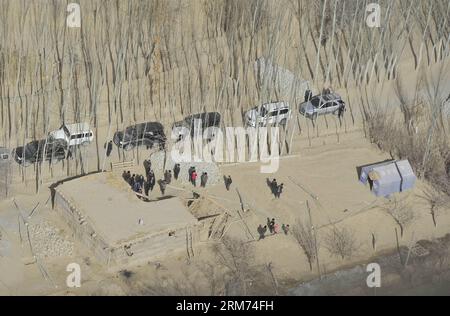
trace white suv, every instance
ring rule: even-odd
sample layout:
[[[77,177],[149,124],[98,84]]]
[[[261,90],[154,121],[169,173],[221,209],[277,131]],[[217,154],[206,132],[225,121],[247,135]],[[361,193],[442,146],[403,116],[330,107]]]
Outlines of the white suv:
[[[93,133],[88,123],[79,123],[75,124],[69,124],[67,125],[63,124],[59,130],[54,131],[49,134],[49,143],[58,142],[64,142],[68,147],[81,145],[86,146],[92,142],[93,138]]]
[[[275,102],[263,104],[259,106],[253,108],[246,112],[245,113],[245,124],[252,127],[272,125],[285,125],[290,117],[291,113],[290,107],[288,102]]]

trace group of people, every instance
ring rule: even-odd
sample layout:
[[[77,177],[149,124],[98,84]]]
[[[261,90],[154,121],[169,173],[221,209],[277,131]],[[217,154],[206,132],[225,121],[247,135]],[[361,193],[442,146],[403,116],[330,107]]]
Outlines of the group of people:
[[[124,171],[122,175],[123,179],[129,184],[131,188],[134,192],[142,194],[143,190],[148,197],[149,191],[153,190],[154,184],[154,177],[153,179],[148,177],[148,174],[146,180],[143,175],[135,174],[131,174],[131,172],[129,171]]]
[[[190,183],[195,187],[196,187],[197,183],[198,174],[195,167],[193,166],[191,166],[188,170],[188,178]],[[200,186],[205,188],[208,180],[208,176],[207,172],[203,172],[200,177]]]
[[[123,179],[128,183],[133,191],[140,194],[144,194],[149,197],[149,192],[153,190],[156,182],[155,174],[151,168],[151,163],[148,159],[144,161],[145,176],[137,174],[133,174],[129,171],[124,171],[122,175]]]
[[[272,193],[275,197],[276,198],[280,198],[281,195],[283,191],[284,185],[283,183],[282,183],[278,185],[277,181],[275,178],[271,181],[269,181],[269,185]]]
[[[274,218],[270,219],[271,218],[267,218],[267,223],[265,226],[259,225],[257,229],[257,230],[259,234],[259,240],[264,239],[266,233],[268,229],[271,235],[273,235],[279,233],[279,225],[276,223]],[[290,228],[289,224],[282,224],[281,228],[285,235],[288,235]]]
[[[123,179],[128,183],[134,192],[142,194],[144,193],[148,198],[149,192],[153,190],[156,182],[159,184],[162,195],[164,196],[167,185],[172,182],[172,175],[176,181],[178,180],[181,168],[180,164],[178,163],[174,165],[173,170],[165,170],[163,175],[163,179],[156,181],[155,174],[151,167],[151,161],[147,158],[143,163],[145,171],[145,176],[137,174],[133,174],[129,171],[124,171],[122,175]],[[197,186],[197,181],[198,175],[195,167],[191,166],[188,171],[189,175],[189,181],[193,186]],[[203,172],[200,177],[200,187],[206,187],[208,180],[208,172]],[[226,184],[228,191],[231,184],[231,177],[228,177],[230,183]]]

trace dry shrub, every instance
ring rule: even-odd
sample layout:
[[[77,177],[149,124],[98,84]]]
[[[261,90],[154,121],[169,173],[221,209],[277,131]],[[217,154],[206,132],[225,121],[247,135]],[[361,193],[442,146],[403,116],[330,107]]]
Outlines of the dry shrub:
[[[419,196],[424,199],[428,202],[430,208],[430,212],[434,225],[437,226],[437,217],[443,213],[446,210],[450,208],[450,195],[448,195],[439,190],[435,190],[434,188],[426,188],[423,193],[423,196]]]
[[[414,221],[415,215],[409,205],[393,197],[386,206],[383,207],[386,212],[393,218],[400,228],[400,235],[403,236],[404,230],[407,227]]]
[[[325,242],[324,247],[329,251],[331,255],[342,258],[342,260],[347,259],[352,257],[359,247],[355,235],[353,231],[345,227],[339,228],[334,225],[330,232],[326,235],[324,240]]]
[[[254,254],[250,244],[234,238],[224,237],[221,242],[213,245],[212,251],[214,255],[214,259],[210,261],[198,260],[193,264],[181,267],[181,275],[177,276],[171,271],[158,271],[151,281],[135,282],[128,284],[129,288],[133,295],[192,295],[190,296],[205,295],[274,295],[280,292],[277,282],[273,280],[272,265],[256,265],[254,258]]]
[[[430,125],[423,127],[413,134],[409,134],[407,128],[402,124],[395,120],[393,113],[379,111],[375,113],[366,113],[367,128],[372,142],[376,144],[382,150],[390,153],[392,157],[400,159],[408,159],[417,175],[427,180],[437,189],[450,195],[450,176],[447,172],[448,165],[450,164],[450,143],[448,137],[443,129],[436,128],[432,140],[429,139],[428,132]],[[426,154],[427,158],[424,165],[424,158]]]
[[[298,220],[292,228],[292,233],[295,239],[303,251],[306,256],[310,266],[311,271],[312,269],[312,265],[317,256],[316,249],[320,248],[318,247],[317,243],[311,223],[307,222],[304,223]]]

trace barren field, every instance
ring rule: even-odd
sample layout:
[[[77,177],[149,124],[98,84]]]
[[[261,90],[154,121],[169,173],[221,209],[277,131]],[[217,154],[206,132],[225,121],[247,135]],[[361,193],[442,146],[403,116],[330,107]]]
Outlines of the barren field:
[[[449,5],[447,1],[381,1],[381,27],[369,28],[363,1],[181,0],[149,0],[108,2],[81,0],[81,27],[67,27],[66,1],[1,1],[0,9],[0,146],[13,155],[7,163],[0,162],[0,295],[307,295],[313,289],[325,294],[377,294],[366,290],[363,272],[367,263],[400,259],[401,265],[390,270],[385,282],[403,290],[414,275],[435,276],[430,282],[414,283],[419,289],[434,287],[437,276],[448,281],[450,218],[450,71]],[[197,112],[216,111],[222,115],[221,127],[244,127],[244,112],[257,105],[277,101],[289,102],[292,114],[285,126],[280,127],[279,168],[273,173],[261,173],[261,162],[182,162],[180,178],[167,185],[165,195],[176,198],[193,216],[180,217],[169,205],[159,207],[156,215],[149,212],[148,204],[163,197],[157,183],[147,202],[139,199],[122,177],[123,170],[144,175],[143,160],[150,159],[157,180],[163,179],[165,171],[174,167],[171,151],[175,145],[171,124]],[[91,211],[87,216],[97,222],[99,231],[113,243],[159,228],[201,219],[202,231],[184,248],[157,255],[137,263],[118,267],[104,266],[53,208],[52,189],[59,186],[75,197],[74,205]],[[89,122],[94,138],[87,146],[76,146],[71,157],[54,164],[47,161],[24,166],[13,159],[16,148],[45,137],[63,124]],[[358,167],[391,159],[408,159],[417,178],[414,189],[378,198],[358,180]],[[110,156],[106,146],[115,133],[134,123],[161,122],[168,140],[165,152],[138,146],[129,151],[114,145]],[[327,87],[341,96],[347,107],[341,118],[332,113],[310,120],[298,112],[307,87],[316,95]],[[187,179],[189,166],[210,174],[206,187],[193,187]],[[67,288],[68,264],[77,262],[81,268],[81,288]],[[279,233],[260,236],[259,225],[263,227],[273,218],[279,226]],[[284,186],[280,198],[274,197],[268,183],[273,179]],[[416,252],[421,247],[432,250],[423,259]],[[225,189],[224,176],[232,176],[230,190]],[[137,219],[143,219],[147,226],[136,226]]]

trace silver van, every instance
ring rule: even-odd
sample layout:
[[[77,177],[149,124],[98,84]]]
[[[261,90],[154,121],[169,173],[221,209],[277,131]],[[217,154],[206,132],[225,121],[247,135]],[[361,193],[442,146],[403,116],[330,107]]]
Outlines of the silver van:
[[[331,114],[339,114],[339,110],[345,110],[345,103],[339,95],[335,93],[329,93],[317,95],[313,97],[308,101],[301,103],[299,107],[299,112],[303,115],[308,118],[315,119],[320,115]]]
[[[291,112],[290,107],[288,102],[273,102],[260,105],[253,108],[247,111],[244,115],[245,125],[252,127],[272,125],[285,125],[291,116]]]

